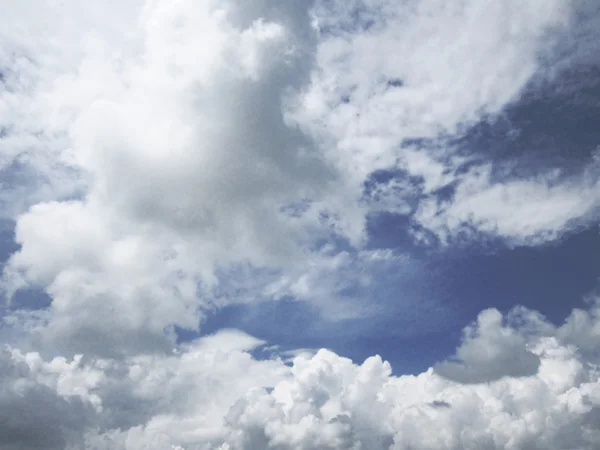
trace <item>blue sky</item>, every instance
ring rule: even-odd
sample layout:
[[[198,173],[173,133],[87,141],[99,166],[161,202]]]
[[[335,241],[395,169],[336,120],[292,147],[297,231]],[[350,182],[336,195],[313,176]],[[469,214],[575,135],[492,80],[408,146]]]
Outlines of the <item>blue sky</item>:
[[[501,241],[465,243],[454,248],[429,247],[415,243],[407,231],[410,222],[403,216],[381,213],[369,221],[369,248],[393,249],[400,253],[408,252],[423,265],[419,277],[407,284],[398,283],[392,271],[377,281],[384,293],[377,301],[390,305],[382,319],[344,323],[338,326],[329,324],[314,328],[305,326],[318,322],[318,313],[291,298],[279,303],[228,307],[213,314],[203,326],[209,334],[223,327],[238,328],[260,338],[292,348],[325,346],[357,362],[376,352],[391,362],[396,373],[420,373],[448,354],[458,345],[464,323],[474,320],[481,310],[493,307],[506,312],[518,304],[539,311],[555,324],[561,324],[574,308],[585,307],[584,298],[597,287],[600,258],[600,227],[592,223],[544,245],[507,247]],[[576,171],[589,162],[600,141],[600,130],[596,125],[600,112],[600,85],[594,75],[595,69],[584,66],[575,69],[542,86],[533,84],[498,116],[477,123],[452,140],[459,150],[469,154],[515,164],[514,172],[527,176],[548,168]],[[394,303],[430,302],[424,313],[427,317],[418,317]],[[264,327],[266,321],[275,326]]]
[[[593,449],[600,445],[600,302],[598,295],[600,263],[600,9],[593,0],[468,0],[450,3],[439,0],[267,1],[125,0],[94,4],[74,1],[26,0],[9,6],[0,21],[0,214],[1,310],[0,448],[233,450],[286,449]]]

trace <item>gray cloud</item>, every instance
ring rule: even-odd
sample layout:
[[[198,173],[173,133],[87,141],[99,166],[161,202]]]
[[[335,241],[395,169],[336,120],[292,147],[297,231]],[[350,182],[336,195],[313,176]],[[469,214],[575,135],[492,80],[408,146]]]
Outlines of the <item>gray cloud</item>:
[[[480,313],[476,323],[464,330],[462,342],[454,357],[435,366],[436,373],[456,381],[466,383],[480,383],[489,382],[506,376],[513,377],[521,377],[535,375],[540,365],[540,357],[526,348],[526,339],[517,331],[502,324],[503,317],[499,311],[491,309]]]
[[[64,449],[68,445],[83,445],[83,433],[87,426],[93,424],[95,412],[89,402],[84,401],[78,396],[62,396],[51,387],[38,382],[27,364],[22,361],[16,361],[7,350],[1,349],[0,357],[0,448],[8,450],[35,449]]]

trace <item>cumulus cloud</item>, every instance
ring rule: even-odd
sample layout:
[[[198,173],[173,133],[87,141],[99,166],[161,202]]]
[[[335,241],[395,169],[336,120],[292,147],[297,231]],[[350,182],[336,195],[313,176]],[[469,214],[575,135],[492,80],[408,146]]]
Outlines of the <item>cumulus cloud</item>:
[[[505,317],[493,310],[483,312],[478,319],[478,335],[460,346],[457,353],[475,365],[467,384],[448,379],[439,367],[414,376],[393,376],[390,365],[375,355],[359,365],[328,350],[299,354],[289,366],[280,358],[257,360],[248,353],[265,343],[231,329],[178,347],[169,355],[137,356],[122,360],[76,357],[71,360],[59,357],[46,361],[37,353],[8,349],[3,352],[3,393],[0,411],[20,413],[2,425],[12,433],[3,433],[3,448],[35,448],[38,437],[44,448],[183,449],[362,449],[454,449],[595,448],[599,443],[600,374],[597,364],[566,338],[563,330],[579,312],[575,312],[562,327],[553,327],[540,314],[520,308]],[[536,370],[513,369],[517,363],[503,360],[509,368],[494,367],[494,379],[481,371],[486,358],[477,353],[486,349],[483,341],[493,342],[487,346],[492,354],[523,345],[537,359]],[[473,327],[466,328],[465,336],[473,335]],[[501,321],[511,322],[510,331]]]
[[[600,361],[600,353],[599,349],[600,337],[600,304],[598,298],[593,298],[589,301],[591,304],[589,309],[575,309],[568,318],[565,323],[559,330],[559,334],[565,341],[576,345],[585,356],[596,361]]]
[[[505,376],[518,377],[536,374],[540,364],[539,357],[526,348],[525,339],[509,327],[503,326],[501,313],[494,309],[484,310],[479,314],[476,324],[465,329],[462,343],[453,359],[458,361],[449,360],[436,366],[437,373],[450,379],[465,383],[478,383],[496,380]]]
[[[16,218],[16,239],[22,248],[9,259],[5,272],[5,286],[9,294],[30,284],[45,289],[53,300],[46,322],[35,334],[45,346],[110,355],[167,349],[173,338],[164,332],[170,326],[197,329],[200,310],[210,302],[198,298],[199,287],[215,285],[215,268],[233,263],[249,263],[257,267],[290,265],[303,257],[302,243],[310,243],[321,226],[318,214],[298,217],[285,208],[297,200],[318,200],[323,189],[336,178],[334,169],[317,153],[312,142],[286,121],[282,108],[287,98],[308,82],[317,37],[309,16],[310,3],[285,2],[275,6],[260,2],[149,2],[140,9],[137,23],[122,39],[126,43],[118,47],[107,29],[80,31],[82,44],[69,52],[70,64],[57,74],[44,66],[33,73],[33,88],[19,99],[38,116],[37,126],[44,128],[49,149],[34,148],[29,157],[41,165],[39,153],[51,152],[59,165],[76,170],[84,181],[84,192],[72,200],[40,202]],[[57,45],[46,48],[34,38],[28,50],[42,53],[45,58],[61,58],[66,50]],[[49,29],[52,38],[59,41],[74,37],[66,32]],[[33,34],[37,16],[24,25]],[[7,36],[16,53],[19,42]],[[19,139],[20,133],[9,131],[10,138]],[[36,134],[30,127],[22,133]],[[4,97],[12,98],[12,89]]]
[[[68,445],[83,445],[83,431],[94,415],[93,405],[87,395],[84,370],[74,374],[72,386],[67,379],[57,383],[47,384],[39,380],[37,366],[42,362],[34,355],[29,355],[28,361],[24,361],[23,355],[17,352],[13,355],[8,349],[2,349],[0,356],[1,389],[0,394],[0,448],[10,450],[18,450],[26,448],[37,449],[64,449]],[[67,378],[70,367],[66,362],[56,361],[49,368],[61,372],[64,368]]]

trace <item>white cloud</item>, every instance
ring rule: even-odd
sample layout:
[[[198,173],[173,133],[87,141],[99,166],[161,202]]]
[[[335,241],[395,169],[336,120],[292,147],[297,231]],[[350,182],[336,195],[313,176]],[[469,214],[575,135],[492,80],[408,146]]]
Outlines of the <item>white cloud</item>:
[[[30,335],[44,347],[58,346],[64,350],[111,355],[149,350],[166,350],[172,345],[164,330],[174,324],[194,329],[198,325],[196,288],[197,280],[183,270],[187,268],[175,250],[168,253],[162,237],[139,228],[132,234],[88,203],[75,201],[36,205],[18,221],[16,232],[18,242],[24,242],[22,248],[11,256],[5,275],[7,285],[13,289],[29,283],[43,286],[53,299],[46,323],[32,331]]]
[[[361,251],[356,253],[345,251],[337,251],[331,246],[326,246],[306,261],[303,267],[298,270],[289,272],[263,287],[263,297],[278,299],[288,296],[311,303],[316,307],[324,318],[329,321],[337,321],[372,316],[378,308],[373,303],[372,298],[379,284],[378,279],[392,272],[400,279],[409,278],[416,270],[417,263],[412,261],[406,255],[398,255],[388,250]]]
[[[524,337],[520,335],[511,328],[502,325],[502,314],[496,309],[489,309],[480,313],[475,324],[464,329],[463,342],[452,359],[441,363],[436,366],[436,371],[443,376],[464,383],[478,383],[492,381],[507,376],[516,377],[533,375],[537,372],[540,362],[539,357],[527,349]]]
[[[435,0],[398,3],[383,1],[355,2],[325,2],[320,5],[324,30],[318,56],[320,71],[304,101],[299,120],[332,149],[328,153],[346,176],[349,191],[359,197],[366,175],[380,169],[399,169],[423,181],[416,193],[406,189],[403,195],[417,203],[414,219],[416,225],[433,233],[445,244],[470,231],[499,237],[511,244],[535,245],[553,239],[582,224],[589,224],[597,215],[599,197],[597,164],[593,164],[579,176],[565,179],[548,172],[524,180],[505,174],[494,181],[490,179],[490,171],[497,168],[494,162],[486,161],[485,149],[478,149],[477,160],[468,155],[460,155],[447,143],[420,145],[418,140],[460,134],[477,122],[499,113],[508,105],[517,100],[525,87],[543,71],[555,74],[547,68],[556,58],[553,52],[562,55],[591,54],[595,39],[593,6],[588,2],[459,2],[451,5]],[[441,199],[435,191],[443,187],[457,189],[453,200]],[[557,66],[559,72],[578,58],[565,56]],[[468,161],[472,168],[465,174],[461,165]],[[417,141],[407,148],[401,145],[406,139]],[[401,215],[412,212],[400,209]]]
[[[201,308],[210,307],[208,299],[198,299],[198,285],[215,286],[215,268],[235,263],[280,267],[299,265],[304,255],[301,245],[316,239],[308,231],[321,235],[318,213],[294,218],[283,208],[297,200],[320,199],[322,190],[337,177],[301,132],[286,124],[282,109],[285,99],[308,82],[317,38],[309,16],[310,3],[284,2],[273,8],[262,2],[148,2],[120,47],[106,29],[88,33],[76,28],[81,45],[60,49],[61,39],[74,39],[67,31],[49,29],[48,33],[59,43],[48,48],[33,38],[29,50],[47,58],[62,58],[68,49],[70,63],[57,73],[44,68],[33,71],[35,88],[18,100],[35,114],[38,127],[46,128],[49,149],[35,148],[30,158],[39,163],[45,151],[53,155],[57,164],[76,169],[86,181],[87,188],[81,200],[41,202],[17,218],[16,239],[22,248],[11,257],[5,270],[5,286],[9,293],[25,285],[40,286],[54,298],[45,324],[34,333],[40,345],[105,355],[167,349],[173,343],[164,330],[173,325],[196,329]],[[25,24],[32,33],[38,16]],[[22,133],[36,134],[29,126]],[[100,11],[92,19],[102,21]]]
[[[443,242],[447,242],[460,233],[475,230],[506,239],[509,243],[534,245],[556,239],[567,231],[592,222],[597,215],[600,204],[600,181],[597,163],[589,164],[583,176],[564,181],[559,173],[551,173],[528,179],[509,179],[495,182],[491,180],[491,165],[482,166],[470,171],[458,181],[453,200],[440,203],[435,197],[430,197],[421,203],[415,217],[418,223],[437,234]]]
[[[592,449],[600,443],[598,432],[600,400],[600,371],[595,361],[564,337],[564,327],[552,327],[537,313],[520,308],[505,318],[495,311],[485,311],[479,316],[478,335],[462,345],[456,354],[475,363],[466,367],[463,374],[469,383],[479,376],[481,383],[461,384],[443,377],[432,369],[415,376],[393,376],[389,364],[373,356],[360,365],[324,349],[314,353],[299,352],[290,368],[279,359],[257,361],[248,352],[264,343],[232,329],[176,348],[171,354],[138,356],[118,360],[77,357],[69,361],[59,357],[46,361],[36,352],[4,351],[1,367],[3,371],[0,412],[23,410],[23,414],[10,420],[12,434],[3,433],[5,448],[36,447],[30,431],[33,427],[50,448],[65,448],[66,441],[75,448],[148,449],[180,448],[189,449],[364,449],[476,449],[571,448]],[[481,377],[483,351],[497,354],[509,348],[517,351],[522,344],[539,360],[537,370],[519,373],[498,366],[505,376],[491,380]],[[32,404],[34,393],[53,399]],[[596,305],[589,312],[594,318],[589,324],[597,325]],[[474,330],[467,327],[465,335],[472,335]],[[36,413],[24,411],[34,405]]]
[[[574,309],[563,325],[559,330],[559,336],[567,342],[576,345],[579,350],[587,357],[598,363],[600,359],[600,301],[596,298],[589,301],[591,304],[589,309]]]
[[[428,0],[400,5],[390,2],[370,2],[383,13],[368,31],[352,34],[334,29],[319,47],[319,62],[322,72],[306,104],[312,114],[321,114],[320,118],[334,134],[338,143],[336,151],[347,155],[341,162],[352,165],[348,169],[366,172],[391,166],[403,152],[397,148],[402,139],[434,137],[440,132],[452,133],[460,126],[481,119],[483,115],[497,113],[518,95],[538,67],[538,54],[552,44],[547,32],[568,22],[569,12],[568,3],[560,0],[549,2],[462,2],[449,6],[439,0]],[[401,80],[402,88],[387,85],[390,80]],[[341,10],[343,2],[326,2]]]
[[[280,111],[283,99],[289,89],[301,85],[307,79],[314,43],[307,14],[308,6],[299,8],[287,2],[280,7],[287,10],[282,21],[277,10],[271,11],[257,3],[254,7],[231,4],[214,5],[180,2],[176,4],[160,2],[147,8],[143,20],[144,52],[140,62],[127,68],[118,81],[129,86],[118,99],[101,96],[82,112],[70,130],[76,151],[72,157],[94,177],[94,189],[87,195],[103,205],[111,205],[130,220],[167,228],[178,235],[184,235],[208,261],[220,262],[248,260],[260,265],[294,254],[294,242],[301,238],[301,230],[277,209],[300,196],[312,197],[330,177],[330,171],[310,150],[310,144],[301,134],[286,126]],[[242,24],[236,25],[237,14],[244,15]],[[269,226],[269,236],[262,232],[264,226]],[[110,91],[119,93],[119,85]]]

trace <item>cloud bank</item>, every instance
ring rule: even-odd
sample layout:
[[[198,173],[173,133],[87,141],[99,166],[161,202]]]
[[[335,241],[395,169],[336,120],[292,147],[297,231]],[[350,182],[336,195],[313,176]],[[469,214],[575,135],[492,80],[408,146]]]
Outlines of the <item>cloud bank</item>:
[[[138,356],[123,360],[76,357],[70,360],[60,357],[45,361],[38,353],[6,348],[2,360],[2,407],[5,448],[163,449],[168,448],[203,449],[383,449],[570,448],[593,449],[599,444],[600,394],[598,355],[572,343],[578,341],[598,341],[598,304],[593,304],[590,311],[576,310],[561,327],[554,327],[536,313],[519,307],[505,317],[495,310],[482,311],[476,323],[465,330],[464,341],[457,354],[469,365],[457,372],[449,361],[416,376],[392,376],[389,364],[376,355],[359,365],[328,350],[296,357],[289,366],[278,357],[268,360],[256,360],[248,352],[265,343],[236,331],[225,331],[181,346],[168,355]],[[576,326],[585,319],[590,326],[584,329]]]

